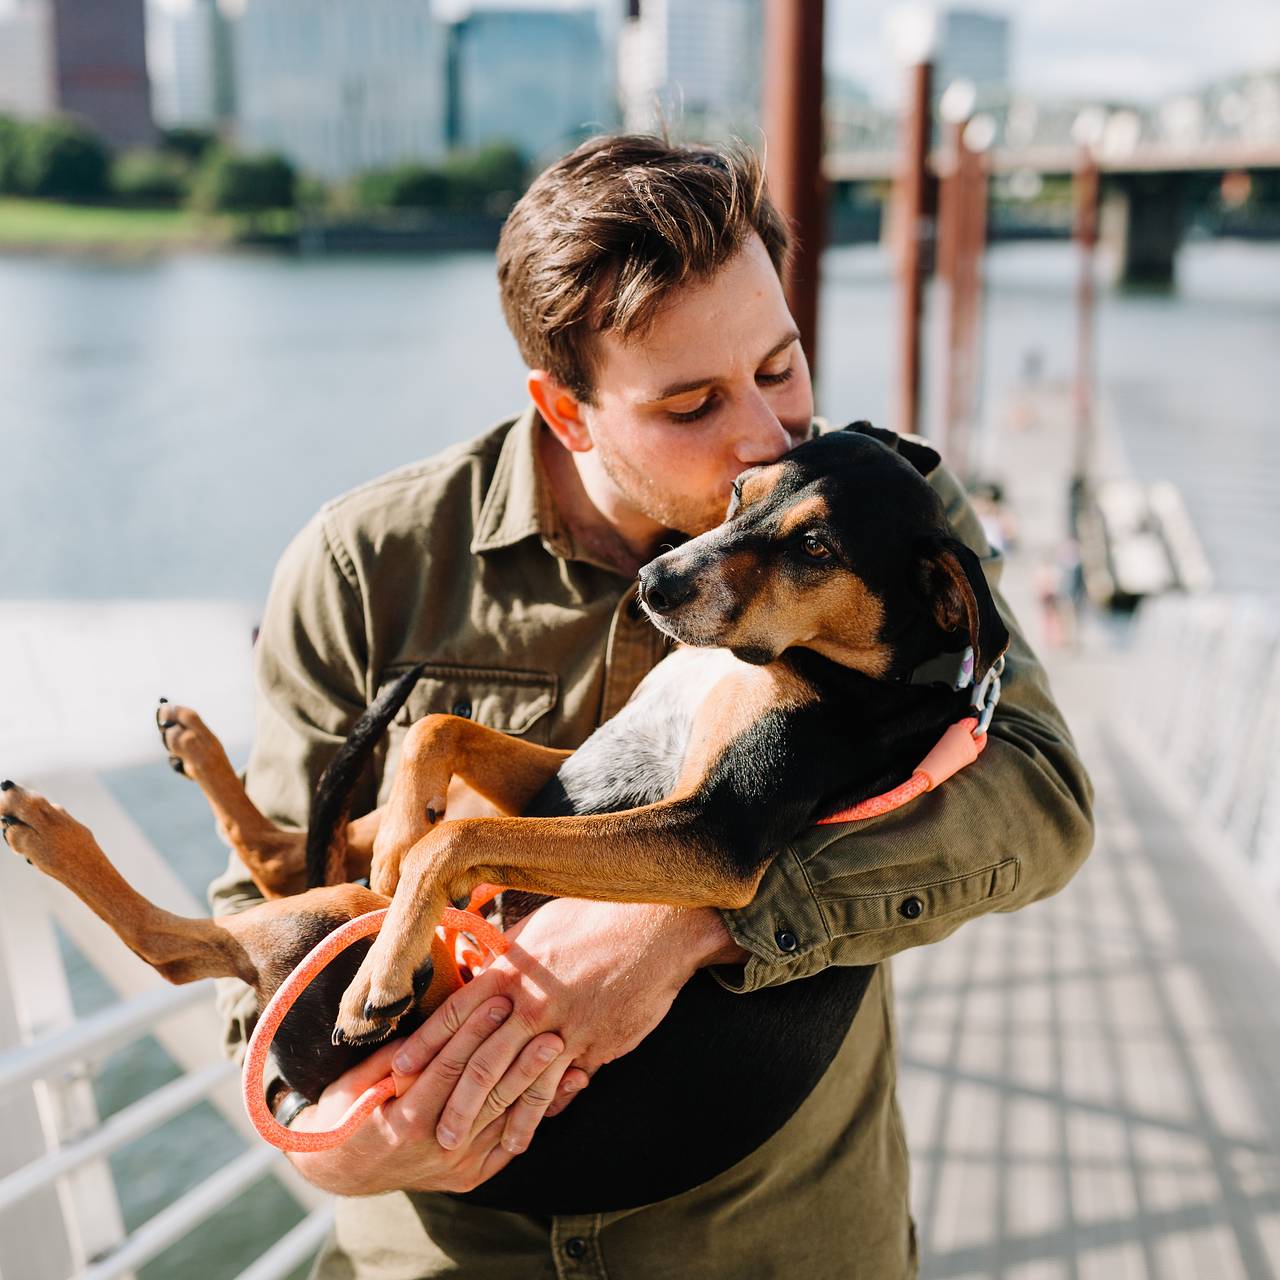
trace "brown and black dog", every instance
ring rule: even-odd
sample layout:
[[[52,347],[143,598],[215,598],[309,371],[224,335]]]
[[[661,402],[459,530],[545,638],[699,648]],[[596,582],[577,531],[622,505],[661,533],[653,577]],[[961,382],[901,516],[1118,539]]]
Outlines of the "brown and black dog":
[[[347,919],[390,903],[382,933],[344,953],[306,993],[283,1023],[273,1049],[285,1080],[310,1098],[387,1036],[415,1027],[449,992],[431,958],[442,909],[485,881],[540,895],[726,908],[749,903],[770,860],[818,817],[903,782],[948,726],[968,713],[969,693],[934,677],[940,657],[972,647],[979,679],[1009,644],[976,555],[950,534],[939,498],[923,477],[939,460],[932,450],[861,423],[817,438],[738,478],[724,524],[651,561],[640,573],[640,600],[656,626],[681,645],[651,672],[622,711],[572,753],[535,746],[454,716],[430,715],[410,728],[387,805],[348,822],[348,799],[371,748],[415,683],[411,671],[369,708],[320,784],[307,833],[279,831],[251,805],[220,746],[191,710],[165,705],[165,744],[197,782],[267,901],[235,917],[182,919],[152,905],[119,877],[86,828],[46,799],[6,781],[0,794],[0,820],[13,850],[67,885],[170,981],[234,975],[252,985],[263,1003],[318,939]],[[786,987],[733,996],[702,974],[684,989],[665,1021],[632,1053],[598,1071],[592,1089],[540,1133],[531,1150],[468,1197],[497,1207],[556,1213],[625,1208],[674,1195],[728,1167],[771,1136],[810,1093],[847,1033],[872,971],[834,968]],[[456,776],[510,817],[444,821],[450,783]],[[660,1088],[662,1107],[643,1105]]]

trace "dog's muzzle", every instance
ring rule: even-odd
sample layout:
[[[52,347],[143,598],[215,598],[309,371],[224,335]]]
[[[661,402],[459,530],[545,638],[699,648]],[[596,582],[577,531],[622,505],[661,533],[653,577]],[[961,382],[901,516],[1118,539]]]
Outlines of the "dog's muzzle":
[[[697,584],[693,574],[675,572],[652,563],[640,569],[638,594],[641,602],[652,615],[666,616],[689,602],[697,594]]]

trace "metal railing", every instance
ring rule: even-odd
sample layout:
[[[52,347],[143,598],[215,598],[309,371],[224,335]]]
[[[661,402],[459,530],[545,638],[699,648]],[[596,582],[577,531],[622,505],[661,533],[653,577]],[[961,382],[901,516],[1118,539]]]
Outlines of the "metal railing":
[[[265,1177],[277,1177],[309,1213],[278,1239],[263,1241],[262,1251],[238,1280],[280,1280],[315,1252],[332,1223],[332,1203],[302,1181],[279,1153],[261,1143],[249,1128],[239,1099],[238,1068],[221,1057],[212,982],[170,987],[131,954],[61,886],[36,874],[9,855],[0,858],[0,1047],[0,1090],[0,1249],[0,1280],[114,1280],[132,1275]],[[245,1148],[127,1234],[107,1158],[204,1102],[213,1106],[245,1139]],[[192,913],[200,908],[172,883],[172,873],[139,833],[122,845],[118,838],[130,822],[94,777],[76,775],[47,788],[95,829],[115,826],[114,859],[171,905]],[[180,1063],[181,1074],[100,1121],[90,1086],[93,1072],[110,1054],[151,1035]],[[75,1019],[56,938],[55,923],[124,998],[93,1016]]]
[[[160,988],[124,1002],[38,1042],[0,1054],[0,1097],[36,1083],[75,1077],[119,1047],[155,1029],[169,1015],[189,1006],[211,1002],[211,983],[179,988]],[[181,1076],[114,1115],[87,1134],[47,1152],[0,1179],[0,1213],[15,1206],[92,1161],[99,1160],[202,1102],[228,1081],[235,1082],[239,1070],[228,1060],[217,1060]],[[120,1242],[118,1246],[74,1273],[81,1280],[115,1280],[146,1264],[265,1175],[275,1172],[281,1158],[273,1149],[256,1144],[168,1206]],[[276,1280],[290,1272],[317,1249],[332,1221],[331,1207],[322,1204],[266,1251],[250,1268],[241,1273],[241,1280]]]
[[[1161,772],[1192,800],[1197,814],[1221,833],[1244,860],[1274,905],[1280,898],[1280,611],[1262,600],[1243,596],[1213,595],[1193,597],[1170,595],[1144,602],[1137,614],[1132,640],[1131,731],[1160,763]]]

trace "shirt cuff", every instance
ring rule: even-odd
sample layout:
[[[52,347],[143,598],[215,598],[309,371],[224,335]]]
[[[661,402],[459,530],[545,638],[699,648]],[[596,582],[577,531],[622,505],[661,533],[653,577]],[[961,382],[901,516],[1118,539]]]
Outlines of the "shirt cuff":
[[[817,973],[829,964],[831,939],[810,882],[794,848],[789,847],[770,864],[751,903],[741,909],[724,909],[719,912],[732,938],[751,955],[743,966],[714,966],[709,972],[723,988],[738,993],[746,993]]]

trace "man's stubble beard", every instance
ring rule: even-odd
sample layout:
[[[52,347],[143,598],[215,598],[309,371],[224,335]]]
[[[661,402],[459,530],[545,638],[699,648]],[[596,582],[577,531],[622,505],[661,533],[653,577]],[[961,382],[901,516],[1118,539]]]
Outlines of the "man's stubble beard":
[[[704,501],[676,496],[666,492],[648,475],[633,465],[627,457],[596,441],[596,445],[602,470],[632,508],[663,527],[691,536],[697,536],[722,523],[728,502],[728,494],[712,497]]]

